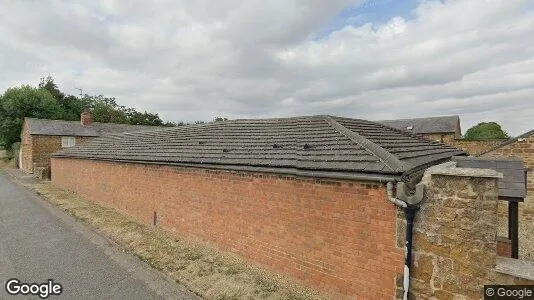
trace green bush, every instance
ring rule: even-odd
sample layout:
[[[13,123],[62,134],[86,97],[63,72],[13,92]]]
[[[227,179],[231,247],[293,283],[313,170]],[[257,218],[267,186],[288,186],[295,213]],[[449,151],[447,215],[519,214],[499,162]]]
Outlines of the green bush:
[[[505,139],[510,137],[501,127],[498,123],[494,122],[483,122],[474,126],[467,130],[466,134],[464,135],[464,139],[469,140],[482,140],[501,139]]]

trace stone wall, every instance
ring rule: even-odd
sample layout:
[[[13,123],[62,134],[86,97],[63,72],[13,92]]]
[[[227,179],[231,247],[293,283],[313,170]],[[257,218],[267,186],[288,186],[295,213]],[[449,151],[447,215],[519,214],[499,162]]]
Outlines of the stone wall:
[[[251,261],[274,271],[291,276],[310,286],[330,293],[333,299],[391,299],[395,297],[395,280],[402,277],[404,250],[396,246],[396,209],[388,200],[384,184],[372,182],[333,180],[244,172],[218,171],[200,169],[76,159],[52,158],[52,183],[75,192],[102,205],[115,208],[131,215],[143,223],[152,224],[153,213],[157,212],[159,226],[175,234],[195,237],[213,243],[224,250],[234,252]]]
[[[52,154],[62,149],[61,136],[37,135],[32,135],[28,134],[28,129],[26,123],[23,128],[22,135],[21,149],[22,153],[22,170],[29,173],[33,173],[34,168],[50,168],[50,159]],[[85,137],[75,136],[75,143],[78,144],[84,143],[94,138],[95,137]]]
[[[445,133],[441,134],[435,133],[433,134],[422,134],[422,136],[429,140],[438,141],[446,144],[450,144],[451,142],[455,140],[456,136],[454,133]]]
[[[527,196],[524,202],[519,204],[519,258],[534,261],[534,172],[534,134],[522,140],[517,140],[483,155],[485,157],[518,157],[524,162],[525,166],[528,170],[527,175]],[[506,202],[499,202],[499,235],[503,236],[507,236],[507,229],[508,207]]]
[[[489,150],[502,143],[506,141],[501,139],[495,140],[470,140],[458,139],[454,139],[444,143],[463,150],[467,152],[471,155],[477,155],[484,152]]]
[[[427,171],[423,180],[427,186],[426,198],[416,218],[414,234],[414,265],[412,269],[411,296],[418,299],[448,299],[459,298],[478,299],[483,298],[483,284],[534,284],[534,277],[529,279],[516,276],[522,272],[508,261],[497,257],[497,225],[498,180],[501,175],[492,170],[470,169],[457,168],[449,164],[449,167],[441,166],[432,168]],[[507,274],[498,271],[499,268],[516,270]],[[526,268],[534,268],[534,264],[527,264]]]
[[[36,135],[32,135],[32,157],[33,167],[49,167],[50,163],[51,155],[56,152],[62,149],[62,136],[54,136]],[[75,136],[75,144],[82,144],[94,138],[92,137],[83,137]]]
[[[32,153],[32,137],[29,133],[29,129],[27,123],[25,122],[22,129],[21,136],[21,142],[20,149],[21,153],[20,158],[21,158],[19,163],[22,170],[26,172],[32,172],[33,168]]]

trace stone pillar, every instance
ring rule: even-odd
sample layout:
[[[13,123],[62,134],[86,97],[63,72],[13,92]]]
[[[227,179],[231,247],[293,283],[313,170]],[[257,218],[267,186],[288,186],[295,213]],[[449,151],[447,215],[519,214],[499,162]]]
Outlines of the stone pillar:
[[[498,222],[498,180],[503,176],[494,170],[480,169],[457,168],[455,163],[448,163],[428,169],[422,181],[427,185],[426,197],[416,218],[414,232],[413,257],[414,265],[412,269],[410,296],[417,299],[483,299],[483,285],[513,284],[534,285],[534,262],[514,259],[498,256],[498,240],[497,236]]]
[[[415,223],[414,242],[414,264],[411,281],[411,296],[417,298],[426,298],[449,299],[455,297],[481,299],[484,285],[492,281],[491,275],[495,267],[497,252],[497,218],[498,180],[502,175],[492,170],[457,168],[449,163],[429,169],[422,180],[427,186],[426,199],[419,212]]]

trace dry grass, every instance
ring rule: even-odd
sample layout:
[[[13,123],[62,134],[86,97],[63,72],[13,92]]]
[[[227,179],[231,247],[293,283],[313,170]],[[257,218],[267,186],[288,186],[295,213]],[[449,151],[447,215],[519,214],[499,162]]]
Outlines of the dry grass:
[[[198,295],[206,299],[325,299],[326,297],[303,287],[288,278],[280,276],[274,274],[249,265],[243,260],[228,253],[219,251],[215,248],[197,241],[176,238],[155,227],[140,224],[131,218],[115,210],[106,208],[86,200],[70,192],[58,188],[48,183],[25,185],[38,193],[47,201],[63,209],[69,214],[74,216],[117,243],[127,251],[135,255],[155,268],[160,270]]]
[[[3,158],[0,158],[0,169],[7,168],[14,168],[15,166],[14,161],[12,160],[7,160]]]

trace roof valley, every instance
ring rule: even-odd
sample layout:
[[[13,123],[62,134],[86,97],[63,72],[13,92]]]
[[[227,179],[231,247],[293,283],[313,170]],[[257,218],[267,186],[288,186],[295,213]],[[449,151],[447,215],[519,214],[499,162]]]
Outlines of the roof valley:
[[[325,116],[325,120],[338,132],[351,140],[364,148],[373,154],[377,157],[389,168],[393,171],[405,171],[409,169],[408,165],[400,160],[381,146],[373,142],[359,134],[347,128],[339,123],[329,116]]]

